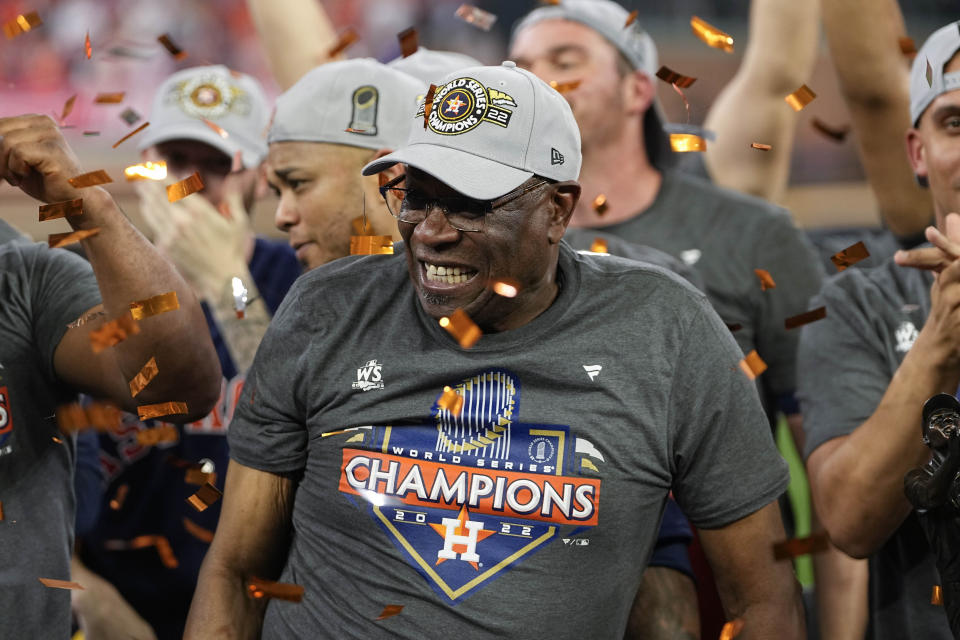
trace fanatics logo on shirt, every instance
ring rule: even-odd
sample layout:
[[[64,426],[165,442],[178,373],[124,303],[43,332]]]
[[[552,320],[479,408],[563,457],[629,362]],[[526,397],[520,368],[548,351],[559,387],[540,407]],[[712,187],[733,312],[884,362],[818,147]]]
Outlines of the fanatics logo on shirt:
[[[375,360],[370,360],[363,366],[357,369],[357,381],[352,384],[352,388],[356,390],[367,391],[384,388],[384,384],[382,381],[382,365]]]

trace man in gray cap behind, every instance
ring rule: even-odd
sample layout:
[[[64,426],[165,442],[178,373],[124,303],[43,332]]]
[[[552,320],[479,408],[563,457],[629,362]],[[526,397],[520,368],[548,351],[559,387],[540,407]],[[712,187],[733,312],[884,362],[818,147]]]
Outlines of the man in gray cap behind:
[[[469,68],[440,80],[433,102],[419,109],[406,146],[365,166],[368,175],[403,164],[406,173],[381,187],[404,238],[404,255],[351,257],[316,269],[298,280],[272,324],[254,364],[230,429],[231,461],[220,524],[201,574],[185,637],[343,638],[348,637],[491,637],[620,638],[670,490],[698,527],[731,616],[744,619],[742,638],[803,637],[799,590],[790,567],[758,552],[784,536],[776,499],[788,482],[786,466],[774,447],[753,385],[736,365],[743,355],[703,295],[666,270],[608,256],[579,255],[561,241],[579,196],[580,140],[573,114],[563,97],[533,75],[506,61],[503,66]],[[269,598],[277,588],[251,577],[297,584],[304,589],[299,604]]]
[[[854,557],[870,557],[870,609],[872,637],[880,640],[905,638],[944,639],[952,637],[943,609],[930,604],[932,586],[940,584],[933,557],[918,521],[905,496],[903,478],[910,469],[927,463],[931,453],[916,435],[916,424],[925,400],[939,392],[955,394],[960,380],[960,279],[960,216],[960,200],[956,187],[960,166],[956,134],[960,126],[960,23],[951,23],[932,34],[915,57],[910,76],[911,128],[906,133],[908,157],[919,181],[930,186],[937,223],[925,233],[932,246],[895,254],[894,259],[870,270],[847,270],[829,280],[810,306],[827,306],[826,319],[804,327],[798,354],[799,395],[805,418],[807,468],[813,497],[833,543]]]

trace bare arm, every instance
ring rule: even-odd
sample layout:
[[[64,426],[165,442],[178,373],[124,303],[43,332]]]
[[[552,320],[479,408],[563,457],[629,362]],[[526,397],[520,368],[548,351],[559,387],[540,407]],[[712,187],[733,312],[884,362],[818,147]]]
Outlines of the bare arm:
[[[624,638],[642,640],[697,640],[700,636],[700,629],[696,587],[692,579],[679,571],[665,567],[647,567],[642,577],[640,587],[634,600]]]
[[[813,69],[819,41],[819,0],[786,3],[779,0],[753,0],[751,5],[749,38],[743,60],[737,73],[712,105],[705,124],[707,129],[717,132],[717,140],[708,144],[705,159],[710,175],[717,184],[773,201],[781,198],[786,187],[797,119],[796,115],[784,101],[784,97],[807,81]],[[771,144],[772,150],[765,152],[750,148],[752,142]]]
[[[289,478],[253,469],[231,460],[228,467],[221,515],[214,539],[202,565],[185,632],[186,639],[244,638],[259,639],[265,607],[264,601],[248,598],[244,582],[252,577],[277,579],[287,555],[295,485]]]
[[[337,41],[337,35],[319,0],[246,0],[275,79],[282,90],[288,89],[308,71],[321,64],[331,61],[327,54]]]
[[[71,562],[71,578],[83,586],[84,590],[71,590],[71,606],[86,637],[92,640],[156,640],[156,636],[151,627],[121,595],[113,585],[88,569],[75,554]]]
[[[772,548],[774,543],[785,538],[779,507],[775,501],[752,514],[719,529],[699,529],[702,545],[715,575],[719,594],[729,621],[740,617],[745,623],[738,639],[747,640],[777,638],[781,640],[798,640],[806,637],[804,617],[800,596],[800,587],[794,576],[791,562],[775,562]]]
[[[853,129],[856,133],[860,159],[880,207],[880,213],[887,227],[896,235],[907,236],[919,234],[932,219],[933,210],[929,192],[916,185],[904,148],[904,134],[910,125],[908,69],[897,43],[905,33],[903,18],[896,0],[822,0],[824,27],[843,95],[851,113]]]
[[[211,409],[219,394],[220,369],[200,306],[190,288],[177,272],[129,222],[106,191],[99,187],[75,189],[67,180],[80,173],[79,165],[53,121],[47,116],[22,116],[0,119],[0,176],[17,185],[28,195],[44,202],[59,202],[83,197],[83,215],[67,218],[74,230],[99,229],[99,233],[82,241],[99,286],[108,319],[129,312],[129,302],[176,290],[181,309],[141,320],[140,333],[95,356],[91,353],[89,333],[103,323],[103,319],[68,330],[55,350],[54,365],[57,375],[75,388],[111,399],[132,412],[138,404],[172,401],[186,401],[190,411],[186,419],[199,419]],[[159,374],[136,399],[131,398],[128,383],[151,357],[156,357]]]

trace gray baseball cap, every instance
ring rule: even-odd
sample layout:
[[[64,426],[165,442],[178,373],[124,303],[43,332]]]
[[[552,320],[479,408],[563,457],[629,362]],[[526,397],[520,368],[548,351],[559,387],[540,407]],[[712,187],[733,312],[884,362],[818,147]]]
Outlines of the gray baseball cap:
[[[266,157],[267,147],[261,136],[269,117],[267,100],[258,81],[251,76],[233,71],[222,65],[213,65],[189,68],[173,74],[164,81],[155,95],[149,120],[150,124],[138,140],[138,149],[142,151],[156,144],[177,139],[193,140],[205,143],[232,157],[238,151],[242,152],[243,165],[247,168],[255,168]]]
[[[423,82],[370,58],[363,58],[327,63],[310,71],[277,99],[275,114],[267,142],[296,141],[331,143],[371,149],[395,149],[405,141],[412,122],[410,115],[426,92]]]
[[[406,57],[399,57],[387,63],[389,67],[415,77],[426,83],[426,87],[449,74],[461,69],[483,65],[480,61],[461,53],[431,50],[421,46],[412,54]]]
[[[926,41],[917,54],[912,64],[910,78],[910,111],[912,125],[916,126],[923,113],[933,100],[941,94],[960,88],[960,70],[949,73],[943,72],[945,66],[960,48],[960,22],[952,22],[933,33]]]
[[[467,68],[449,75],[438,84],[424,127],[424,103],[417,110],[406,146],[363,167],[363,175],[372,175],[399,163],[404,163],[426,172],[464,195],[479,199],[494,199],[511,191],[534,175],[560,181],[577,180],[581,165],[580,134],[570,106],[560,94],[530,72],[516,67],[513,61],[504,61],[501,66]]]
[[[545,20],[556,19],[578,22],[598,32],[621,53],[633,69],[644,72],[656,86],[658,65],[657,49],[651,36],[643,29],[638,20],[626,25],[629,14],[622,6],[610,0],[561,0],[558,4],[541,6],[533,10],[516,24],[511,35],[511,45],[517,34],[525,28]],[[666,121],[658,100],[654,97],[652,107],[646,111],[643,124],[645,145],[650,162],[661,169],[671,166],[675,159],[670,145],[669,138],[663,127]]]

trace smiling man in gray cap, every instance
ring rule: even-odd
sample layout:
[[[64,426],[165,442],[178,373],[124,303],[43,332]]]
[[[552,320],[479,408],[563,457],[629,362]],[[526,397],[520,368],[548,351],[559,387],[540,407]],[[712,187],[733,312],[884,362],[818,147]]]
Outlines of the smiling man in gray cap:
[[[469,68],[440,80],[432,102],[419,108],[406,146],[364,167],[368,175],[402,164],[407,173],[382,187],[404,238],[404,255],[352,257],[319,268],[299,279],[275,318],[254,363],[230,430],[231,456],[221,520],[192,605],[187,638],[268,638],[487,637],[620,638],[670,490],[699,527],[731,616],[744,618],[743,638],[800,638],[804,634],[798,587],[789,567],[757,552],[784,536],[776,499],[788,483],[786,465],[775,450],[752,384],[737,366],[742,354],[702,294],[666,270],[610,256],[579,255],[561,240],[579,194],[580,138],[572,112],[562,96],[533,75],[506,61],[502,66]],[[248,597],[251,576],[303,586],[302,603]]]

